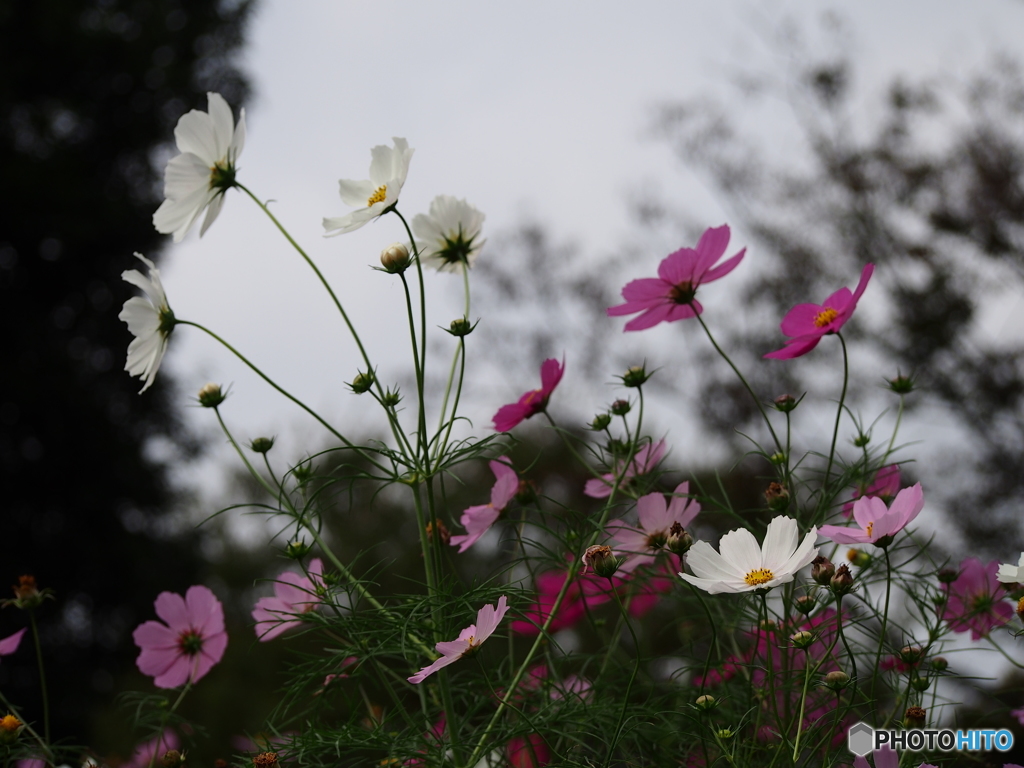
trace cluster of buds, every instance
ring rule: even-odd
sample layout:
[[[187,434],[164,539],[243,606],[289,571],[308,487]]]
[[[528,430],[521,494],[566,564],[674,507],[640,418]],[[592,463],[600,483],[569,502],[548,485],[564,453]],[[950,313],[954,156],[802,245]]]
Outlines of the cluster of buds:
[[[582,557],[583,567],[582,573],[586,573],[588,568],[600,577],[611,578],[618,569],[619,562],[612,552],[610,547],[603,545],[589,546]]]

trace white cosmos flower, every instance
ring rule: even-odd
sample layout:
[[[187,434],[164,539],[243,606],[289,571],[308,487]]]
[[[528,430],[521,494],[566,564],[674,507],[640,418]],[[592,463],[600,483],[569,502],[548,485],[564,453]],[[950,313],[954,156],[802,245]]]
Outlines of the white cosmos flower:
[[[422,264],[434,264],[439,271],[461,271],[467,266],[472,266],[485,241],[479,238],[485,215],[465,200],[446,195],[439,195],[430,204],[429,215],[419,214],[413,218],[412,227],[420,249]]]
[[[220,94],[209,92],[208,97],[208,112],[192,110],[180,118],[175,129],[175,140],[181,154],[171,159],[165,169],[165,200],[153,215],[153,222],[157,231],[165,234],[173,233],[174,242],[180,242],[204,209],[208,211],[200,232],[201,237],[217,217],[222,206],[224,193],[234,185],[236,162],[243,149],[245,140],[245,111],[241,109],[237,127],[233,122],[232,110]]]
[[[166,351],[169,336],[175,323],[174,315],[169,307],[158,270],[151,261],[140,254],[135,252],[136,257],[146,264],[150,273],[148,278],[136,270],[125,270],[121,276],[123,280],[140,288],[147,294],[147,298],[134,297],[127,300],[118,318],[127,324],[130,332],[135,336],[128,348],[125,370],[131,375],[141,377],[145,382],[139,394],[151,386]]]
[[[792,518],[781,516],[773,519],[768,526],[763,546],[759,546],[753,534],[748,529],[737,529],[724,534],[720,541],[720,555],[705,541],[697,541],[689,551],[687,561],[695,576],[679,573],[684,580],[712,594],[724,592],[733,593],[770,588],[793,580],[795,572],[809,564],[817,555],[818,549],[813,546],[817,533],[816,527],[812,527],[799,544],[797,522]]]
[[[1011,564],[1000,564],[996,576],[999,582],[1008,584],[1017,583],[1024,583],[1024,553],[1022,553],[1019,560],[1018,564],[1015,566]]]
[[[407,176],[409,166],[413,152],[405,138],[393,137],[394,147],[380,145],[373,147],[368,180],[339,180],[339,190],[343,203],[359,209],[343,216],[322,219],[327,237],[354,231],[392,208],[396,203]]]

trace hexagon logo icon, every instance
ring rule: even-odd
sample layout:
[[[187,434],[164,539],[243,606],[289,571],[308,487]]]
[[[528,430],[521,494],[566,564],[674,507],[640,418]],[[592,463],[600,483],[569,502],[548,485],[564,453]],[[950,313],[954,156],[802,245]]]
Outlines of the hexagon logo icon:
[[[855,755],[863,757],[872,752],[874,739],[873,740],[874,729],[865,723],[859,722],[851,727],[848,731],[848,749]]]

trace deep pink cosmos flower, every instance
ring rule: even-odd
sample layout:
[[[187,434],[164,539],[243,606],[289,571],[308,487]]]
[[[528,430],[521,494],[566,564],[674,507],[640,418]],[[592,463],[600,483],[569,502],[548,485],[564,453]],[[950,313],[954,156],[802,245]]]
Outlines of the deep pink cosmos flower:
[[[654,470],[664,456],[667,447],[665,440],[660,440],[654,443],[647,443],[637,450],[636,454],[623,473],[621,461],[617,463],[614,472],[605,474],[598,478],[592,478],[586,482],[584,490],[585,495],[592,498],[607,498],[611,493],[617,476],[622,474],[622,485],[626,484],[634,477],[647,474]]]
[[[620,567],[620,571],[629,572],[642,565],[653,563],[658,553],[666,543],[671,528],[676,522],[685,529],[701,511],[700,503],[688,498],[688,482],[684,482],[675,489],[671,502],[667,503],[663,494],[658,492],[645,495],[637,501],[639,528],[630,526],[619,520],[608,525],[608,532],[615,543],[616,555],[630,557]]]
[[[23,628],[0,641],[0,657],[10,655],[16,651],[27,628]]]
[[[829,525],[824,525],[819,528],[819,533],[840,544],[867,543],[882,546],[887,546],[892,537],[917,517],[923,507],[923,493],[919,482],[913,486],[899,492],[888,509],[881,498],[870,496],[864,496],[854,501],[853,518],[860,528]]]
[[[427,677],[440,669],[453,663],[484,642],[494,632],[508,610],[507,599],[504,595],[499,598],[496,606],[486,605],[479,610],[476,623],[464,628],[456,640],[438,642],[434,648],[443,656],[407,679],[411,684],[419,684]]]
[[[222,657],[229,639],[225,630],[222,604],[206,586],[196,585],[189,588],[184,598],[176,593],[162,592],[155,600],[155,612],[166,624],[148,620],[136,628],[133,634],[134,643],[142,650],[136,663],[142,673],[154,677],[154,684],[161,688],[175,688],[187,682],[198,682]]]
[[[657,278],[646,278],[634,280],[624,286],[621,293],[626,302],[606,309],[609,317],[643,313],[625,324],[624,331],[635,331],[650,328],[659,323],[691,318],[702,313],[703,308],[694,296],[699,286],[725,276],[737,266],[745,255],[745,247],[719,266],[713,266],[724,254],[730,238],[730,229],[727,225],[706,229],[695,249],[684,247],[666,257],[659,265]]]
[[[527,392],[515,403],[504,405],[497,412],[493,418],[494,430],[501,432],[508,432],[524,420],[545,410],[550,396],[560,381],[564,373],[564,360],[560,363],[556,359],[550,358],[544,361],[541,366],[541,388]]]
[[[941,585],[948,594],[947,603],[941,616],[955,632],[971,631],[972,640],[976,641],[988,634],[991,630],[1008,622],[1013,617],[1013,607],[1004,601],[1006,591],[996,578],[999,563],[995,560],[984,566],[978,558],[968,558],[962,562],[959,576],[951,583]]]
[[[450,544],[458,547],[461,554],[478,541],[495,522],[514,497],[519,487],[519,479],[514,470],[509,466],[510,460],[504,456],[495,461],[490,461],[489,465],[497,480],[491,490],[491,500],[489,504],[473,506],[465,509],[459,521],[467,531],[467,535],[456,535],[451,537]]]
[[[275,638],[291,628],[300,626],[302,622],[300,616],[313,610],[323,601],[320,592],[324,587],[322,576],[323,564],[319,557],[310,561],[308,576],[290,572],[281,573],[274,585],[275,596],[258,599],[251,616],[256,621],[255,630],[259,640],[265,642]]]
[[[785,360],[801,356],[812,350],[819,342],[824,335],[837,333],[852,315],[866,287],[874,269],[874,265],[870,263],[864,267],[859,283],[852,295],[848,288],[844,287],[832,294],[820,305],[808,303],[796,305],[786,315],[779,326],[785,335],[791,337],[783,348],[764,355],[765,358]]]
[[[879,469],[875,475],[873,481],[866,486],[858,486],[853,492],[851,501],[844,504],[842,511],[845,516],[850,517],[853,511],[854,501],[863,496],[873,496],[881,498],[888,505],[895,497],[900,490],[901,476],[899,465],[894,464]]]

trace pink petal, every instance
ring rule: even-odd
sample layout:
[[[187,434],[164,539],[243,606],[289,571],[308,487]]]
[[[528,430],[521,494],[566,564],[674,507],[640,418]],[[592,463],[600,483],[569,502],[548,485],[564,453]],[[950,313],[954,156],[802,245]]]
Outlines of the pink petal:
[[[670,286],[674,286],[693,281],[698,257],[698,253],[693,249],[684,247],[668,255],[659,265],[658,274],[662,281]]]
[[[186,591],[185,601],[187,608],[191,627],[196,630],[202,635],[216,634],[224,631],[224,619],[222,605],[210,589],[202,585],[194,585]]]
[[[476,623],[477,629],[476,639],[478,643],[482,642],[488,638],[493,633],[508,610],[507,601],[507,597],[503,595],[499,599],[496,606],[486,605],[479,610]]]
[[[137,667],[143,674],[156,677],[162,675],[176,663],[183,655],[178,648],[143,648],[136,660]]]
[[[789,310],[780,324],[780,328],[784,335],[794,337],[824,333],[822,329],[815,325],[815,318],[823,311],[824,307],[809,303],[803,303],[795,306]]]
[[[626,302],[643,305],[632,311],[637,311],[641,308],[646,308],[655,303],[659,303],[668,299],[673,285],[665,280],[654,278],[642,278],[631,281],[624,286],[621,293]]]
[[[659,491],[641,497],[637,503],[638,516],[641,528],[648,534],[660,531],[667,531],[671,524],[668,513],[667,504],[663,495]]]
[[[852,296],[852,304],[855,307],[865,290],[874,270],[874,266],[871,262],[865,265],[858,284]]]
[[[418,673],[408,678],[408,682],[415,684],[419,684],[427,677],[437,671],[459,660],[462,655],[451,655],[449,656],[443,656],[426,667],[422,668]]]
[[[228,642],[228,637],[226,631],[205,638],[198,658],[198,662],[191,682],[196,682],[208,673],[210,669],[222,659]]]
[[[508,432],[524,420],[529,415],[529,409],[517,403],[502,406],[497,412],[493,418],[494,429],[499,432]]]
[[[584,492],[585,495],[592,498],[606,498],[611,494],[614,475],[610,474],[606,474],[598,478],[592,478],[585,483]]]
[[[155,609],[158,616],[173,630],[179,634],[191,628],[190,617],[185,599],[180,595],[166,591],[159,594],[155,601]]]
[[[701,285],[721,278],[728,274],[736,268],[745,256],[746,249],[744,248],[728,260],[717,266],[705,272],[700,279]]]
[[[695,298],[690,304],[674,304],[670,305],[670,310],[665,318],[665,322],[674,322],[680,320],[693,318],[702,312],[702,306]]]
[[[696,247],[697,259],[695,270],[695,277],[702,283],[701,276],[724,254],[730,240],[730,230],[727,224],[714,228],[708,228],[702,235]]]
[[[0,656],[4,656],[12,654],[16,651],[27,628],[23,628],[0,641]]]
[[[133,640],[140,649],[170,649],[177,652],[180,633],[173,631],[163,624],[155,621],[147,621],[137,627],[133,633]]]
[[[791,340],[781,349],[766,354],[762,357],[769,359],[787,360],[796,358],[808,353],[816,347],[820,341],[820,337],[808,338],[802,337],[800,338]]]
[[[678,305],[666,303],[653,307],[627,323],[624,328],[625,332],[644,330],[652,327],[666,320],[673,308]]]
[[[163,673],[156,676],[154,680],[154,686],[161,688],[177,688],[183,685],[187,682],[196,662],[193,657],[190,657],[184,654],[180,654],[175,658],[173,662]]]
[[[491,505],[498,510],[503,510],[511,501],[518,490],[519,478],[515,471],[511,468],[509,459],[503,456],[496,461],[489,462],[489,466],[497,479],[491,491]]]
[[[552,357],[544,361],[541,366],[541,380],[542,386],[541,393],[545,398],[551,394],[562,378],[564,373],[564,357],[561,363]]]
[[[900,528],[904,527],[916,518],[924,506],[923,491],[919,482],[913,486],[899,492],[891,504],[891,510],[899,516]]]
[[[870,543],[870,539],[863,530],[855,528],[843,527],[831,525],[823,525],[818,529],[818,533],[832,540],[833,542],[845,544],[863,543]]]

